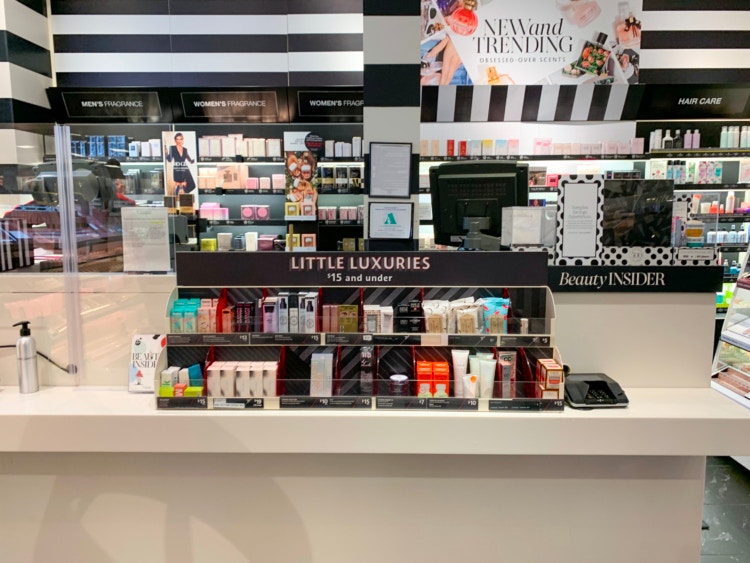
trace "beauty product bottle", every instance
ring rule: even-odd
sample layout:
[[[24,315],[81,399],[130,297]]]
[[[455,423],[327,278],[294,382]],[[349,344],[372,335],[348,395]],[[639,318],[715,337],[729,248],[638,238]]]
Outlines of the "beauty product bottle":
[[[721,131],[719,148],[726,148],[728,145],[729,140],[728,142],[729,135],[728,128],[727,126],[723,126]]]
[[[682,149],[683,147],[683,140],[680,129],[677,129],[675,135],[673,139],[673,148],[678,149]]]
[[[665,134],[662,140],[662,148],[665,149],[672,149],[673,147],[673,138],[671,135],[671,130],[667,129]]]
[[[724,276],[728,276],[730,272],[730,267],[727,259],[725,259],[723,265],[724,272]]]
[[[734,213],[735,207],[735,196],[734,192],[730,190],[728,193],[726,198],[725,209],[727,213]],[[732,229],[734,229],[734,225],[732,225]]]
[[[740,144],[740,128],[739,126],[735,126],[733,127],[732,148],[739,148]]]
[[[700,148],[700,141],[701,139],[700,132],[697,128],[693,133],[692,142],[692,148],[695,149]]]
[[[674,178],[674,164],[672,160],[668,160],[667,164],[666,179],[669,180],[673,180]]]
[[[603,33],[598,33],[595,40],[585,42],[579,57],[574,66],[581,71],[592,74],[599,75],[606,70],[606,64],[611,53],[605,45],[607,41],[607,34]]]
[[[37,350],[35,341],[31,334],[29,327],[30,321],[21,321],[14,324],[13,327],[21,326],[20,335],[16,344],[17,367],[19,386],[19,392],[23,394],[32,393],[39,391],[39,380],[37,366]]]
[[[454,10],[451,15],[447,18],[449,26],[457,34],[464,36],[470,36],[476,31],[478,24],[478,18],[475,12],[478,4],[478,0],[463,0],[463,7]]]
[[[740,141],[740,148],[747,148],[748,146],[748,128],[747,126],[743,126],[741,130]]]
[[[618,4],[619,15],[615,22],[615,33],[618,44],[625,48],[636,48],[640,46],[641,40],[641,23],[634,16],[628,2],[622,2]]]
[[[730,228],[730,230],[727,234],[726,243],[729,244],[736,244],[737,242],[737,236],[736,225],[732,224]]]
[[[592,0],[557,0],[557,6],[563,15],[570,23],[579,27],[585,27],[596,19],[601,14],[601,9],[596,1]]]
[[[687,130],[685,135],[684,138],[684,148],[687,149],[691,149],[692,147],[693,136],[691,130]]]

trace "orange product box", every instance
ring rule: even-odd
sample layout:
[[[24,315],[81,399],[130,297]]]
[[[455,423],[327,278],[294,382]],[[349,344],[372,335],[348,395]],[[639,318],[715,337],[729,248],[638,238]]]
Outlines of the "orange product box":
[[[451,378],[450,371],[450,366],[448,362],[433,362],[432,367],[432,377],[433,381],[432,390],[433,396],[439,397],[448,396],[450,395],[450,382]]]
[[[417,397],[433,397],[433,363],[428,361],[417,361],[416,368],[417,390]]]

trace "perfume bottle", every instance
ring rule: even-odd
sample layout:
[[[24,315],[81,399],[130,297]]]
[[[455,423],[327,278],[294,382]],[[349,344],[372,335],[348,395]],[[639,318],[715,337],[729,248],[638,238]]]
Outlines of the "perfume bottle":
[[[444,17],[448,17],[457,9],[461,6],[460,0],[437,0],[437,4]]]
[[[625,48],[639,48],[641,41],[641,22],[635,18],[628,2],[620,2],[618,6],[619,15],[614,26],[615,30],[615,34],[618,44]]]
[[[671,130],[667,129],[666,132],[665,136],[663,137],[662,144],[662,148],[665,149],[672,149],[673,147],[673,138],[671,135]]]
[[[601,13],[601,9],[595,0],[557,0],[557,6],[563,15],[570,23],[579,27],[585,27],[594,21]]]
[[[605,45],[608,36],[604,33],[598,33],[595,41],[587,41],[584,45],[580,55],[574,67],[591,74],[600,75],[606,68],[606,63],[610,56],[611,52]]]
[[[677,129],[673,141],[673,148],[678,149],[684,148],[683,147],[683,139],[681,135],[681,130]]]
[[[468,36],[472,35],[476,30],[478,26],[478,19],[475,12],[478,4],[478,0],[463,0],[463,7],[454,10],[448,19],[448,23],[452,30],[459,35]]]

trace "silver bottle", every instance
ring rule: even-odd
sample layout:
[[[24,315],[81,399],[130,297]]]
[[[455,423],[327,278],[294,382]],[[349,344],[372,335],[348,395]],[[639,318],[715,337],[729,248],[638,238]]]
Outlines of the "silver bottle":
[[[37,350],[35,341],[28,327],[30,321],[20,321],[12,326],[21,326],[20,332],[20,336],[16,343],[17,367],[20,393],[33,393],[39,391],[39,381],[37,363]]]

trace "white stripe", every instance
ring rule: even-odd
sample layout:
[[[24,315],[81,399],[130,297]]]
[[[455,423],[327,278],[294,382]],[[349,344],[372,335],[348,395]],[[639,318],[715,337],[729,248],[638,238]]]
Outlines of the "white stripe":
[[[577,87],[576,93],[570,119],[572,121],[587,121],[591,106],[594,90],[594,84],[582,84]]]
[[[80,35],[101,34],[124,35],[243,35],[263,34],[287,35],[287,16],[183,16],[153,15],[148,16],[132,15],[60,15],[51,17],[53,33],[57,35]]]
[[[472,106],[471,110],[470,121],[475,122],[484,122],[488,121],[492,88],[491,86],[479,85],[481,86],[474,86],[472,96]]]
[[[72,72],[173,72],[286,72],[288,57],[286,53],[263,53],[250,55],[239,53],[156,53],[145,56],[141,53],[61,53],[56,55],[56,73]]]
[[[297,15],[291,14],[287,16],[288,18],[288,34],[326,34],[330,33],[339,34],[347,34],[345,33],[358,34],[363,33],[364,27],[362,14],[313,14]],[[418,29],[418,23],[414,26]]]
[[[701,30],[709,31],[740,30],[744,31],[750,29],[750,11],[659,11],[655,12],[644,12],[642,15],[643,29],[649,31],[672,30],[684,30],[688,31]]]
[[[43,144],[41,135],[13,129],[0,129],[0,163],[7,164],[38,164],[43,159]]]
[[[48,30],[48,21],[46,17],[20,3],[15,0],[4,0],[4,2],[0,2],[0,9],[4,3],[4,21],[1,27],[15,34],[48,50],[50,49],[50,44]]]
[[[354,51],[350,52],[296,52],[288,54],[288,68],[290,72],[321,72],[325,71],[332,72],[362,72],[364,68],[364,56],[362,51]],[[285,70],[286,67],[277,67],[276,70]]]
[[[386,108],[376,107],[364,107],[363,113],[364,131],[364,137],[366,141],[365,152],[369,153],[369,142],[405,142],[412,143],[412,152],[419,152],[420,142],[420,128],[419,124],[421,111],[420,107],[390,107]]]
[[[457,86],[440,86],[438,92],[437,117],[437,122],[453,122],[455,115],[456,94],[457,90]]]
[[[750,68],[750,49],[692,49],[688,50],[672,49],[655,49],[651,50],[643,50],[641,56],[642,68],[653,69],[669,69],[692,68],[714,69],[737,68]]]
[[[605,121],[618,121],[621,119],[629,88],[629,85],[625,84],[613,84],[611,88],[610,94],[607,107],[604,118]]]
[[[6,23],[5,10],[1,9],[2,7],[0,4],[0,30],[4,30],[8,28],[6,28]]]
[[[420,30],[418,17],[366,17],[364,23],[364,44],[365,64],[411,64],[419,62]]]
[[[537,119],[539,121],[554,121],[557,107],[557,103],[559,95],[560,85],[542,85],[542,91]]]
[[[521,121],[523,110],[523,104],[525,93],[525,86],[517,85],[508,86],[506,105],[504,117],[504,121]]]
[[[45,108],[49,108],[49,103],[45,93],[46,89],[52,86],[52,79],[11,63],[0,63],[0,97],[7,98],[12,98]]]

